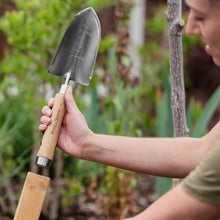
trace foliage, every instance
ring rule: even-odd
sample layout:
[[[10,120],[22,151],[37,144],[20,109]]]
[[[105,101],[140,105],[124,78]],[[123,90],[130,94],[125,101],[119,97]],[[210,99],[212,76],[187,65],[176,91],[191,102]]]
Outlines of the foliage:
[[[6,51],[4,59],[0,66],[0,71],[2,76],[0,80],[4,80],[4,78],[14,76],[14,86],[16,86],[20,93],[22,93],[29,98],[32,97],[31,105],[40,101],[38,97],[43,97],[38,95],[44,93],[46,91],[41,92],[39,86],[46,82],[49,82],[53,84],[59,80],[56,77],[50,76],[46,71],[58,45],[66,28],[77,12],[86,7],[92,6],[97,10],[112,4],[109,0],[102,1],[94,0],[89,2],[80,0],[74,1],[67,1],[63,2],[58,0],[54,0],[49,2],[40,0],[36,1],[31,1],[15,0],[16,10],[6,11],[5,15],[1,20],[0,25],[0,29],[3,30],[7,37],[7,42],[13,49],[9,49]]]
[[[191,124],[193,129],[191,131],[192,136],[195,137],[199,137],[203,136],[206,132],[206,129],[208,124],[218,105],[220,101],[220,88],[219,86],[209,99],[208,103],[207,101],[205,108],[200,113],[195,116],[198,117],[198,118],[195,125],[193,127],[191,115],[193,114],[193,107],[191,106],[195,106],[195,102],[192,98],[191,104],[190,102],[189,110],[187,115],[188,117],[186,118],[190,119],[191,123],[188,124]]]
[[[158,98],[157,111],[157,136],[160,137],[172,137],[173,135],[173,129],[172,112],[170,102],[171,104],[170,93],[171,90],[170,85],[170,80],[169,75],[167,69],[169,68],[165,68],[163,72],[164,90],[162,95],[160,91]],[[172,179],[170,178],[160,177],[156,177],[156,192],[158,197],[162,196],[164,193],[171,189],[172,185]]]
[[[132,215],[133,213],[132,207],[134,206],[135,202],[134,191],[136,187],[137,183],[136,179],[134,177],[133,173],[128,171],[121,171],[121,170],[114,167],[107,167],[107,174],[105,177],[104,183],[106,184],[107,202],[107,208],[106,212],[107,216],[112,216],[112,218],[114,218],[118,219],[118,217],[123,218],[127,216],[127,212],[125,216],[123,213],[123,210],[126,209],[128,213]]]
[[[7,99],[2,98],[0,102],[0,107],[1,111],[0,118],[0,172],[0,189],[3,193],[0,203],[9,203],[8,199],[10,198],[9,191],[11,186],[10,181],[13,177],[21,178],[23,179],[30,157],[31,147],[34,141],[33,136],[33,123],[28,110],[27,106],[23,103],[19,97],[7,97]]]

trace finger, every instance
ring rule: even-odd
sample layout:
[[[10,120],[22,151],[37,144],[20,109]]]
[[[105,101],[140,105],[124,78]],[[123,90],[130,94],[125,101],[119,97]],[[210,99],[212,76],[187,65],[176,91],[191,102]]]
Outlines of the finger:
[[[54,102],[54,98],[50,98],[52,99],[49,99],[48,103],[48,107],[51,108],[53,107]]]
[[[42,133],[43,132],[47,129],[47,125],[43,124],[41,124],[39,125],[39,129]]]
[[[40,120],[42,124],[47,125],[49,125],[51,122],[51,118],[44,116],[42,116]]]
[[[45,116],[50,117],[52,115],[52,111],[50,107],[49,109],[49,106],[45,106],[42,108],[42,112]]]
[[[77,108],[78,110],[78,108],[73,98],[72,91],[72,87],[68,87],[68,88],[65,94],[65,100],[67,111],[71,111],[73,108]]]

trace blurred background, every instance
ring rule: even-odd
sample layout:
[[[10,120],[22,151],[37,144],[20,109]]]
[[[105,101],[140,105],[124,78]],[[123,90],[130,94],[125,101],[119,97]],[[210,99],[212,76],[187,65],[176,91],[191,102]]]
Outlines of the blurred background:
[[[139,174],[91,162],[78,160],[63,153],[57,149],[53,163],[49,170],[42,171],[34,165],[35,156],[41,141],[41,134],[38,130],[41,114],[41,109],[54,94],[59,90],[62,80],[47,73],[48,67],[66,28],[77,12],[91,5],[97,13],[101,23],[102,37],[96,64],[91,83],[89,87],[73,84],[74,97],[80,109],[84,114],[91,129],[97,133],[142,137],[154,136],[173,137],[172,117],[170,103],[169,57],[168,38],[168,27],[164,13],[167,7],[167,2],[163,0],[54,0],[47,1],[39,0],[0,0],[0,219],[5,220],[13,218],[27,171],[42,173],[51,177],[51,182],[40,219],[61,219],[76,220],[117,219],[135,215],[143,210],[171,187],[171,179],[165,178],[158,178],[143,174]],[[201,137],[219,121],[220,109],[220,73],[219,68],[214,65],[211,58],[205,53],[199,37],[189,37],[183,33],[184,72],[186,95],[187,123],[190,130],[190,136]],[[183,2],[183,17],[186,21],[187,10]]]

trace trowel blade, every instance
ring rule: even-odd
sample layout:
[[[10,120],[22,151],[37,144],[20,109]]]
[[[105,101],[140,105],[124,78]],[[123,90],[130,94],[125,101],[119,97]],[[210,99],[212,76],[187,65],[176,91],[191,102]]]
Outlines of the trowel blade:
[[[84,85],[89,85],[92,75],[95,64],[99,46],[101,36],[101,32],[100,23],[97,15],[92,7],[89,7],[79,12],[74,18],[71,22],[66,31],[63,37],[57,50],[56,54],[51,63],[49,67],[48,72],[65,78],[67,73],[70,72],[71,74],[70,79]]]

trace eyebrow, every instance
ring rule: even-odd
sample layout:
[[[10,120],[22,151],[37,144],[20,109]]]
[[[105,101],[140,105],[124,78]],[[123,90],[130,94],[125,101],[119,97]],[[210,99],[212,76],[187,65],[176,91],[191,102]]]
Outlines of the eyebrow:
[[[189,5],[186,0],[185,1],[185,3],[188,9],[190,9],[197,13],[205,15],[206,13],[206,12],[198,9],[194,7]]]

